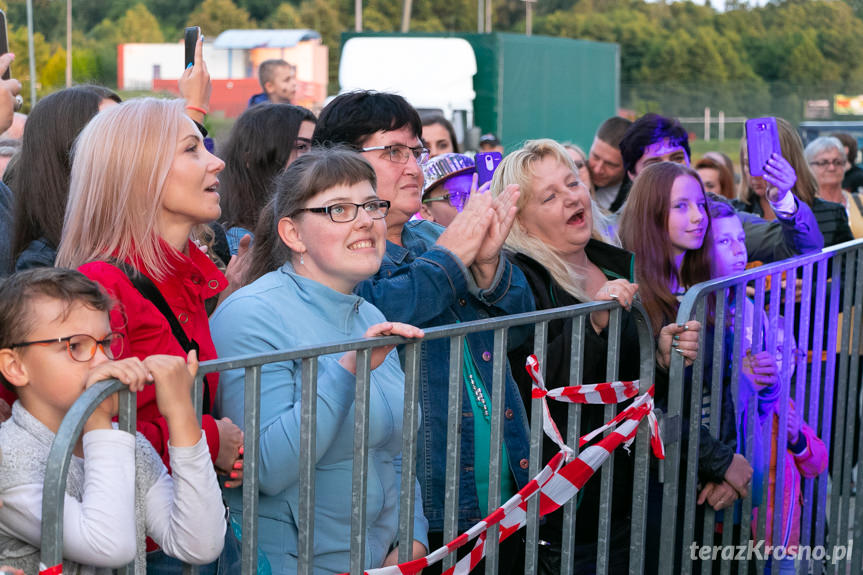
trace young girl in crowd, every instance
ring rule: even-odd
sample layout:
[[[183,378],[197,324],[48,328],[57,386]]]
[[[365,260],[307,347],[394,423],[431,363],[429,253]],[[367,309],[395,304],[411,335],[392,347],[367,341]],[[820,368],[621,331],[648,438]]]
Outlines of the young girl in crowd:
[[[826,469],[828,458],[826,447],[810,426],[804,422],[791,398],[781,395],[784,376],[790,378],[794,370],[782,369],[781,350],[764,350],[754,354],[750,353],[756,336],[753,332],[756,312],[763,314],[762,330],[757,336],[762,348],[766,348],[767,318],[763,311],[757,310],[749,299],[744,299],[744,328],[738,336],[743,338],[741,348],[746,355],[742,358],[737,417],[738,451],[745,451],[746,442],[751,440],[754,457],[752,537],[756,538],[758,522],[766,521],[765,536],[766,545],[779,546],[788,549],[799,546],[802,505],[801,477],[814,478]],[[745,269],[747,258],[743,228],[732,206],[717,201],[710,203],[711,228],[709,241],[711,269],[714,278],[740,273]],[[782,494],[782,524],[777,531],[773,526],[778,445],[787,449],[784,461],[784,490]],[[765,573],[794,573],[794,557],[786,557],[777,560],[771,557],[768,561]],[[787,409],[786,433],[779,432],[779,411]],[[763,475],[769,473],[766,499],[761,489]],[[757,412],[754,416],[750,412],[750,402],[754,394]],[[777,331],[777,344],[781,345],[782,329]],[[726,313],[733,318],[733,304]],[[736,301],[732,291],[729,303]]]
[[[661,351],[670,348],[683,355],[686,364],[691,365],[698,352],[698,343],[684,346],[684,340],[675,338],[681,331],[700,330],[698,322],[690,322],[674,331],[680,296],[689,287],[710,278],[707,247],[703,241],[711,223],[706,208],[707,201],[700,179],[695,171],[681,164],[662,162],[647,167],[638,174],[620,220],[621,239],[624,247],[635,253],[635,275],[638,281],[640,295],[658,339],[658,367],[656,374],[656,405],[666,412],[669,392],[668,357]],[[734,406],[729,385],[723,385],[723,412],[719,414],[721,425],[719,438],[712,437],[705,422],[701,425],[698,438],[698,477],[701,488],[700,497],[716,509],[723,509],[748,492],[752,468],[743,456],[735,452]],[[648,513],[649,537],[658,532],[659,510],[655,508]],[[655,564],[658,541],[648,541],[648,564]],[[712,349],[713,332],[708,329],[703,338],[704,349]],[[651,505],[658,504],[659,485],[653,483],[651,487]],[[688,429],[688,400],[685,400],[683,430]],[[705,355],[705,373],[710,373],[709,365],[712,354]],[[684,437],[682,454],[686,455],[688,438]],[[679,528],[683,519],[678,516]]]
[[[269,271],[228,298],[212,316],[213,337],[220,355],[231,356],[267,352],[354,338],[392,334],[421,338],[422,330],[405,324],[387,322],[379,309],[351,292],[358,283],[378,272],[386,245],[386,222],[389,202],[377,197],[375,171],[363,158],[351,150],[316,150],[296,160],[278,177],[266,220],[260,222],[253,254],[253,269]],[[298,543],[300,425],[302,378],[301,361],[264,365],[261,376],[259,544],[267,556],[275,574],[296,572]],[[318,366],[315,496],[314,572],[341,573],[350,568],[351,489],[354,431],[353,405],[356,367],[356,352],[320,358]],[[371,360],[366,569],[398,563],[396,545],[400,480],[404,375],[393,347],[374,349]],[[225,371],[218,395],[217,411],[242,423],[245,385],[243,371]],[[412,546],[414,559],[425,555],[428,546],[426,525],[418,482],[415,501],[414,542],[399,542]],[[235,490],[226,493],[232,513],[242,514],[242,494]]]
[[[112,327],[124,335],[127,343],[120,358],[165,353],[184,357],[193,348],[202,360],[214,359],[216,355],[203,302],[226,288],[226,278],[194,242],[195,230],[220,216],[217,174],[225,164],[204,148],[200,132],[191,119],[184,114],[184,101],[148,99],[132,100],[98,114],[82,132],[75,146],[69,201],[56,265],[78,269],[102,285],[118,304],[112,312]],[[213,462],[220,473],[231,474],[226,487],[240,485],[242,430],[228,418],[216,419],[209,415],[217,390],[218,374],[209,375],[203,387],[203,424]],[[145,387],[137,396],[138,407],[137,426],[167,463],[170,429],[160,410],[153,387]]]
[[[226,228],[229,246],[232,256],[238,253],[240,241],[245,235],[252,236],[261,210],[270,198],[272,182],[275,176],[297,158],[310,150],[316,119],[313,113],[299,105],[263,103],[250,108],[237,119],[225,144],[219,153],[225,162],[225,169],[220,176],[220,190],[222,213],[221,220]]]
[[[169,453],[174,475],[169,475],[159,456],[141,434],[137,437],[113,428],[111,420],[117,413],[116,395],[99,405],[84,425],[84,433],[70,463],[64,503],[63,570],[67,573],[106,573],[134,561],[136,575],[145,574],[145,534],[152,537],[170,555],[194,564],[212,562],[221,552],[226,526],[219,487],[208,454],[207,445],[192,404],[191,391],[198,362],[194,351],[187,358],[162,355],[120,360],[126,337],[112,330],[109,313],[113,303],[100,287],[75,270],[44,268],[18,273],[0,285],[0,383],[18,390],[11,418],[0,427],[0,499],[0,560],[31,574],[39,572],[43,483],[49,452],[63,418],[87,386],[114,377],[139,393],[149,382],[171,434]]]

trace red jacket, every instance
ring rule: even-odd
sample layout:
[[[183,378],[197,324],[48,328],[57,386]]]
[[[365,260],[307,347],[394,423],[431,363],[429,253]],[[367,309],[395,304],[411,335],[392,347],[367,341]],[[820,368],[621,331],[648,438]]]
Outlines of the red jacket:
[[[167,321],[154,305],[137,291],[123,271],[106,262],[90,262],[78,269],[91,279],[101,284],[117,303],[111,314],[112,329],[124,333],[125,339],[122,357],[134,356],[142,359],[154,354],[187,355],[174,337]],[[226,278],[207,256],[190,240],[189,256],[179,255],[173,263],[173,268],[163,281],[158,281],[145,271],[145,275],[153,281],[178,319],[188,337],[199,344],[199,361],[214,359],[218,356],[210,334],[208,318],[204,304],[205,300],[218,294],[228,286]],[[147,386],[137,396],[137,430],[146,436],[162,457],[165,465],[169,466],[167,422],[158,411],[154,386]],[[212,459],[216,459],[219,449],[219,435],[215,421],[210,415],[204,415],[202,422]],[[209,389],[210,409],[215,398],[218,382],[218,373],[207,375],[206,384]]]

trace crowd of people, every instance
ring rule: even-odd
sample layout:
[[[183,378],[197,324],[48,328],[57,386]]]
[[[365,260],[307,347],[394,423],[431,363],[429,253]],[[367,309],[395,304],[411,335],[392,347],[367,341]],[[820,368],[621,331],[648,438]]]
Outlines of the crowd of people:
[[[728,308],[745,301],[744,327],[676,323],[680,297],[696,284],[863,236],[863,200],[843,178],[858,154],[854,140],[821,137],[805,147],[789,123],[778,118],[781,152],[771,155],[761,178],[749,175],[746,141],[741,142],[739,168],[724,154],[708,153],[693,165],[688,134],[677,120],[655,114],[603,121],[587,153],[574,144],[541,138],[525,142],[504,157],[490,182],[479,186],[473,155],[462,153],[455,131],[446,118],[421,116],[401,95],[364,91],[340,94],[316,114],[289,103],[295,91],[293,66],[271,60],[260,67],[262,89],[213,153],[205,145],[210,83],[200,44],[180,83],[181,100],[138,98],[125,101],[106,87],[78,86],[49,95],[33,107],[0,185],[0,272],[0,396],[0,564],[29,575],[38,569],[42,488],[48,451],[62,418],[86,387],[114,377],[137,393],[137,440],[115,428],[116,398],[108,399],[89,417],[69,470],[64,515],[64,564],[68,572],[98,572],[134,561],[136,573],[179,573],[183,562],[201,565],[203,573],[238,573],[242,502],[245,375],[240,369],[206,376],[199,423],[190,396],[198,362],[388,334],[421,340],[427,328],[595,301],[616,301],[621,307],[617,379],[638,379],[642,361],[632,304],[640,300],[654,329],[656,404],[665,411],[672,354],[680,354],[688,370],[715,338],[744,338],[741,346],[726,345],[725,365],[741,364],[739,389],[724,368],[721,414],[703,413],[698,442],[698,505],[721,511],[753,493],[753,522],[766,521],[768,543],[800,541],[800,477],[818,476],[828,465],[824,443],[789,401],[780,356],[767,348],[753,302],[729,293]],[[397,348],[381,347],[372,352],[365,567],[395,565],[402,547],[416,560],[444,544],[450,363],[458,357],[463,376],[457,523],[461,533],[490,513],[489,500],[506,500],[529,482],[531,381],[522,366],[533,351],[532,333],[511,333],[502,398],[492,394],[494,339],[492,332],[469,333],[455,357],[448,339],[422,343],[413,541],[398,541],[404,372]],[[264,365],[261,375],[258,561],[260,572],[293,573],[297,569],[302,368],[297,360]],[[356,352],[318,358],[315,438],[314,571],[339,574],[349,569]],[[596,572],[601,483],[593,479],[579,495],[573,553],[564,553],[562,511],[547,516],[540,527],[539,573],[558,573],[567,557],[578,575]],[[607,379],[610,312],[596,311],[575,335],[571,319],[549,324],[546,377],[549,387],[568,386],[573,337],[581,339],[583,384]],[[614,455],[610,548],[629,549],[634,462],[621,450]],[[492,407],[504,404],[500,482],[489,475]],[[523,542],[515,535],[501,544],[500,573],[520,573]],[[12,126],[17,81],[0,81],[0,128]],[[584,406],[579,425],[583,434],[605,423],[603,407]],[[648,539],[660,533],[656,480],[651,477]],[[776,473],[784,472],[782,530],[773,525]],[[628,572],[628,553],[610,554],[609,573]],[[751,420],[757,424],[755,458],[746,459]],[[555,403],[549,414],[565,430],[568,410]],[[789,573],[794,561],[768,562],[767,573]],[[656,572],[658,544],[646,545],[648,571]],[[545,464],[559,449],[549,439],[541,452]],[[503,149],[490,133],[480,140],[484,149]],[[776,471],[776,450],[788,450],[784,470]],[[719,437],[708,433],[708,418],[719,417]],[[780,410],[788,412],[787,429],[779,429]],[[746,413],[753,395],[758,414]]]

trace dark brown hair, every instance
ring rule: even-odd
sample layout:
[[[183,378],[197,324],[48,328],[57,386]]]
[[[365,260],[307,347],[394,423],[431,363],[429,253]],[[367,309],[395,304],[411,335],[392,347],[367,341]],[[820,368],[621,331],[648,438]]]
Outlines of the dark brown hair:
[[[280,267],[291,257],[291,251],[281,240],[278,233],[279,221],[306,206],[307,202],[319,194],[340,185],[350,186],[367,181],[376,189],[376,176],[373,168],[360,154],[345,147],[317,148],[298,158],[289,167],[276,177],[273,195],[258,217],[251,263],[243,284],[247,284]],[[304,217],[300,214],[292,217]]]
[[[225,144],[220,151],[220,156],[225,162],[225,170],[219,175],[222,216],[226,229],[238,226],[251,230],[255,227],[259,213],[269,199],[272,182],[277,173],[284,169],[296,145],[299,129],[303,122],[316,123],[315,115],[305,108],[288,104],[261,103],[245,111],[236,121]]]
[[[444,117],[440,115],[434,115],[422,119],[422,126],[439,125],[446,129],[448,133],[453,153],[460,153],[457,137],[453,125]],[[427,146],[427,141],[423,144]]]
[[[119,97],[109,89],[99,86],[82,85],[64,89],[46,96],[34,106],[25,125],[20,151],[8,183],[16,198],[12,253],[14,258],[18,257],[32,241],[43,238],[55,249],[59,246],[70,184],[71,153],[74,142],[81,131],[98,112],[101,102],[107,99],[119,102]]]
[[[640,172],[634,183],[619,222],[620,235],[624,248],[635,253],[635,273],[641,299],[648,313],[655,335],[667,323],[675,320],[679,302],[668,286],[675,277],[680,287],[685,288],[710,279],[710,269],[706,241],[698,250],[688,250],[684,256],[680,271],[674,268],[668,229],[671,189],[678,177],[687,176],[694,178],[700,184],[703,194],[703,185],[697,173],[687,166],[669,162],[661,162],[647,167]],[[707,237],[709,231],[709,213],[704,216],[708,219]]]
[[[10,347],[14,344],[22,342],[35,327],[33,323],[32,302],[37,299],[44,298],[61,301],[65,308],[60,318],[65,319],[74,304],[81,304],[92,309],[108,313],[113,305],[113,300],[104,292],[100,286],[78,271],[62,268],[36,268],[11,275],[0,284],[0,349]],[[0,382],[9,389],[13,389],[1,374]]]

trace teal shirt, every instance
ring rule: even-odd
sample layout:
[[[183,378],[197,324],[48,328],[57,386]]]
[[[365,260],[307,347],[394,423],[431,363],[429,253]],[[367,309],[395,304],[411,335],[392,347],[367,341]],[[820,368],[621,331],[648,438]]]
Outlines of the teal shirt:
[[[464,381],[470,400],[474,421],[474,473],[478,500],[483,516],[488,516],[490,441],[491,429],[490,425],[491,405],[490,397],[477,371],[465,339],[465,350]],[[509,460],[506,450],[502,448],[501,475],[501,492],[500,503],[505,502],[517,492],[517,487],[509,466]],[[478,392],[485,398],[485,410],[479,400],[470,381],[471,376]]]

